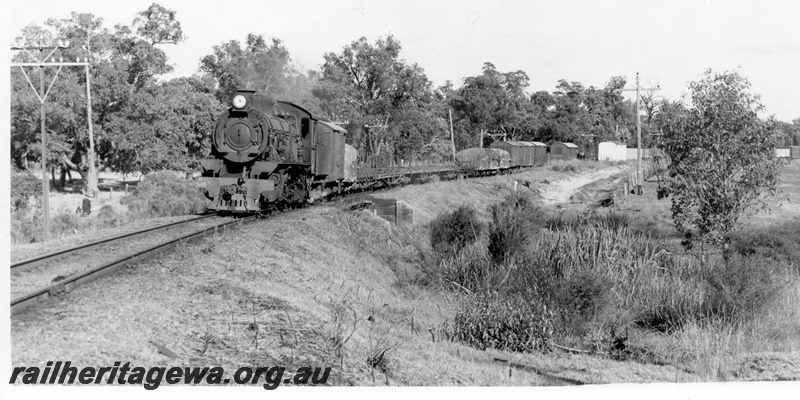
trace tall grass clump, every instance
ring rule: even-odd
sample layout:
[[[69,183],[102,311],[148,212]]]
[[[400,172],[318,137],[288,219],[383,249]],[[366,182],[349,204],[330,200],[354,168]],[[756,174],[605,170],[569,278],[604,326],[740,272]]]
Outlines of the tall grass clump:
[[[184,215],[198,213],[205,210],[205,199],[197,182],[180,177],[177,173],[169,171],[159,171],[154,173],[147,174],[143,182],[139,183],[133,193],[121,200],[122,204],[127,206],[132,214],[144,217],[156,217]]]
[[[503,201],[490,207],[491,222],[488,233],[488,254],[495,263],[500,263],[514,257],[518,252],[522,251],[527,247],[529,240],[538,229],[541,222],[544,218],[544,213],[540,207],[534,203],[531,197],[523,192],[513,192],[505,197]]]
[[[517,352],[531,352],[537,350],[547,350],[551,349],[553,328],[553,313],[543,302],[534,302],[523,296],[508,296],[502,297],[487,295],[474,298],[466,299],[456,313],[452,325],[448,325],[450,337],[479,349],[484,350],[489,348]]]
[[[547,300],[558,316],[557,327],[562,337],[579,337],[587,334],[593,329],[620,332],[634,317],[630,312],[657,269],[658,263],[664,254],[662,244],[648,236],[631,230],[624,221],[612,215],[583,214],[573,219],[558,218],[549,220],[546,224],[549,228],[533,241],[519,262],[518,275],[510,281],[516,283],[518,292],[533,287],[538,294]]]
[[[479,239],[483,234],[485,227],[484,223],[480,220],[477,209],[470,205],[461,205],[450,213],[441,214],[430,223],[430,241],[432,249],[436,252],[442,255],[452,255],[457,254],[463,248]]]

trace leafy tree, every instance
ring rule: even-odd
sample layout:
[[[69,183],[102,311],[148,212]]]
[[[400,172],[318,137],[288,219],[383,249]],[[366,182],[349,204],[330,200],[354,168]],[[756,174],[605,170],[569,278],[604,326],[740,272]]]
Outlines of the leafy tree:
[[[678,230],[686,236],[685,246],[690,249],[693,241],[724,244],[726,234],[734,230],[741,217],[761,207],[766,207],[765,196],[774,194],[779,178],[781,163],[774,155],[777,138],[774,121],[761,121],[756,114],[763,109],[758,96],[748,93],[750,82],[735,72],[715,73],[708,69],[701,80],[689,83],[692,94],[692,105],[687,114],[678,114],[669,124],[665,124],[662,148],[670,160],[669,177],[660,190],[661,194],[671,195],[673,220]]]
[[[160,5],[153,3],[148,9],[139,13],[133,24],[136,27],[138,35],[149,39],[152,45],[169,43],[176,44],[184,39],[182,30],[179,22],[175,20],[176,12],[172,10],[167,9]]]
[[[779,133],[780,137],[779,142],[779,146],[793,146],[798,145],[798,140],[800,140],[800,119],[796,119],[797,124],[792,124],[785,122],[776,122],[776,127]]]
[[[103,27],[102,20],[90,14],[73,13],[69,19],[58,20],[50,19],[42,26],[31,26],[22,31],[22,39],[49,31],[51,37],[62,37],[70,40],[71,46],[56,55],[69,59],[88,57],[91,61],[92,113],[98,168],[111,167],[121,171],[129,172],[140,167],[147,169],[152,165],[174,164],[174,168],[185,169],[204,140],[189,125],[220,109],[219,103],[197,95],[205,93],[207,85],[199,80],[188,80],[177,89],[169,83],[158,83],[155,77],[172,70],[164,52],[155,46],[165,43],[180,41],[182,37],[174,12],[154,4],[135,21],[137,35],[128,26],[118,25],[112,31]],[[86,108],[85,71],[77,68],[64,68],[50,93],[47,104],[48,165],[62,165],[62,186],[67,168],[78,169],[84,177],[88,169],[88,127]],[[13,88],[11,121],[12,131],[12,156],[18,166],[23,167],[27,160],[38,158],[38,103],[21,73],[15,70],[11,75]],[[175,140],[173,133],[180,127],[187,128],[176,142],[188,148],[178,151],[148,154],[147,159],[139,157],[144,149],[166,146],[158,140]],[[146,120],[154,123],[148,129],[157,131],[147,137],[157,141],[150,143],[142,140],[141,132],[131,129]],[[46,80],[51,80],[53,71],[47,71]],[[185,138],[191,138],[195,143],[186,144]],[[25,59],[21,53],[17,58]]]
[[[797,118],[792,121],[794,127],[793,144],[795,146],[800,146],[800,118]]]
[[[269,46],[263,35],[256,35],[251,33],[247,35],[244,49],[237,40],[232,40],[213,47],[213,54],[207,55],[201,59],[200,70],[215,79],[218,83],[217,96],[220,101],[227,103],[231,95],[239,88],[247,88],[278,97],[283,95],[287,92],[289,84],[289,77],[294,73],[289,64],[291,60],[289,52],[285,47],[280,39],[272,38]]]
[[[598,89],[592,86],[586,88],[581,82],[561,80],[552,94],[543,91],[537,92],[531,97],[532,103],[542,110],[541,124],[537,134],[539,140],[547,142],[553,140],[574,142],[591,153],[596,149],[596,144],[602,141],[624,141],[628,139],[628,134],[635,123],[635,115],[630,101],[624,99],[618,90],[624,87],[626,82],[623,77],[613,76],[603,89]]]
[[[438,129],[431,119],[444,118],[426,110],[434,101],[431,83],[417,64],[408,64],[398,56],[402,45],[390,34],[386,39],[380,38],[372,45],[363,37],[347,46],[339,53],[326,53],[321,76],[311,92],[321,101],[321,107],[325,117],[336,122],[345,121],[348,129],[348,141],[366,155],[379,156],[384,148],[390,148],[393,144],[400,147],[405,157],[412,156],[422,149],[420,143],[427,142]]]
[[[491,132],[504,134],[510,140],[518,138],[530,115],[528,105],[529,101],[526,89],[529,84],[529,79],[526,73],[521,70],[503,73],[497,71],[492,63],[486,62],[483,67],[483,71],[481,75],[465,78],[462,86],[456,93],[451,102],[460,119],[466,119],[478,133],[482,137]]]
[[[198,90],[202,85],[192,78],[179,78],[138,91],[121,111],[110,116],[106,128],[115,132],[115,151],[109,162],[119,170],[125,172],[139,171],[143,173],[165,169],[176,170],[185,170],[197,167],[197,161],[207,155],[210,150],[210,135],[214,128],[215,118],[224,108],[212,94]]]

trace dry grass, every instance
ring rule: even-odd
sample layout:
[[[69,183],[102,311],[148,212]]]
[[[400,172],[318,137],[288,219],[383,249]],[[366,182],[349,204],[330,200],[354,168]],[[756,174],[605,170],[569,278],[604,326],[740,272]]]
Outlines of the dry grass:
[[[436,292],[419,284],[420,247],[428,246],[426,223],[451,206],[470,202],[485,204],[513,190],[513,175],[461,182],[441,182],[392,190],[385,193],[412,204],[416,211],[413,231],[375,229],[352,215],[329,208],[317,207],[286,214],[187,246],[161,258],[138,263],[124,273],[85,286],[33,312],[20,315],[11,321],[13,364],[34,365],[55,359],[69,359],[84,365],[111,365],[122,358],[138,365],[219,365],[231,370],[245,365],[284,365],[290,368],[304,364],[333,365],[330,383],[337,385],[538,385],[562,384],[530,371],[516,370],[509,376],[509,366],[491,361],[495,356],[546,369],[587,382],[671,381],[674,371],[664,367],[643,365],[630,367],[613,361],[580,356],[514,355],[492,351],[483,352],[455,343],[443,341],[440,326],[454,315],[458,297],[448,292]],[[527,181],[570,176],[549,171],[545,176],[532,172],[522,174]],[[173,359],[159,353],[150,341],[161,344],[178,355]],[[375,355],[386,348],[380,361]]]
[[[778,270],[781,264],[790,266],[784,274],[777,274],[778,293],[760,306],[754,314],[735,323],[716,321],[688,321],[681,329],[669,334],[640,331],[636,331],[634,341],[695,371],[705,380],[732,380],[751,379],[772,380],[787,377],[786,372],[796,380],[800,376],[795,368],[779,368],[772,364],[772,369],[764,367],[764,373],[756,373],[749,369],[763,358],[771,359],[776,351],[788,354],[789,359],[795,359],[800,346],[800,280],[797,275],[799,266],[800,224],[800,165],[795,162],[783,168],[778,193],[769,200],[770,212],[753,215],[746,219],[744,225],[733,237],[734,251],[768,257],[763,261],[767,270]],[[657,200],[656,195],[657,182],[645,182],[643,196],[629,196],[626,204],[622,207],[634,229],[665,239],[665,246],[672,254],[683,254],[680,242],[682,238],[672,224],[669,199]],[[688,290],[687,285],[673,285],[664,286],[664,291],[673,293]],[[695,258],[684,254],[686,259]]]
[[[646,362],[673,363],[695,372],[704,380],[724,380],[742,378],[735,371],[741,359],[754,360],[761,353],[797,350],[800,329],[797,267],[800,260],[800,224],[763,225],[759,219],[771,216],[757,216],[752,228],[734,236],[734,255],[727,261],[712,252],[703,263],[694,255],[683,253],[677,234],[669,221],[668,201],[656,202],[652,185],[645,185],[645,197],[632,196],[621,214],[568,220],[558,219],[548,224],[549,230],[527,246],[532,251],[520,252],[520,245],[511,246],[521,255],[492,260],[487,253],[488,242],[482,239],[450,257],[433,257],[434,264],[427,267],[429,281],[459,294],[508,293],[508,299],[528,290],[536,298],[547,298],[561,320],[556,322],[557,339],[603,351],[620,338],[623,329],[631,358]],[[466,321],[469,326],[482,325],[495,348],[513,347],[515,338],[524,337],[526,329],[515,329],[512,315],[504,327],[495,329],[497,312],[490,312],[480,321]],[[773,204],[786,204],[795,192],[797,173],[788,166],[781,193],[787,200],[773,199]],[[510,341],[494,340],[494,334],[506,335],[511,331],[515,332]],[[527,216],[518,215],[502,223],[506,226]],[[457,319],[470,314],[472,308],[466,307]],[[477,342],[476,346],[485,347],[487,343]]]

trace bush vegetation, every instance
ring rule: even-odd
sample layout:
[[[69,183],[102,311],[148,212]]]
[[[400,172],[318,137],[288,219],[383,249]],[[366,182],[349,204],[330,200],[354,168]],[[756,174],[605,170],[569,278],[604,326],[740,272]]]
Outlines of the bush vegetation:
[[[50,228],[50,238],[58,238],[86,231],[118,226],[127,221],[128,217],[117,214],[110,205],[103,205],[97,217],[83,217],[67,210],[63,210],[51,215]],[[12,243],[29,243],[43,241],[43,230],[42,213],[40,208],[35,208],[24,212],[20,210],[13,212],[11,218],[11,237]]]
[[[587,345],[596,350],[609,351],[621,342],[620,333],[634,327],[661,332],[676,332],[688,325],[694,327],[725,325],[735,329],[751,321],[772,304],[788,286],[789,279],[796,271],[800,234],[788,235],[789,239],[763,235],[756,241],[750,236],[731,239],[736,252],[712,254],[703,259],[684,253],[670,253],[665,238],[631,228],[623,214],[590,212],[573,216],[546,215],[533,203],[513,194],[489,209],[491,220],[486,235],[428,266],[426,279],[472,296],[460,306],[451,329],[455,338],[476,347],[527,351],[546,348],[548,340]],[[437,236],[448,237],[448,233],[437,230]]]
[[[127,205],[133,215],[143,217],[158,217],[183,215],[199,213],[205,210],[205,200],[198,182],[181,178],[177,173],[169,171],[160,171],[146,175],[143,182],[139,183],[133,192],[122,200],[122,204]]]
[[[50,234],[52,239],[85,231],[119,226],[132,218],[150,218],[191,214],[205,211],[204,199],[199,186],[195,181],[187,180],[172,172],[162,171],[156,173],[148,174],[130,195],[122,198],[121,203],[128,206],[130,214],[119,215],[110,205],[104,205],[99,211],[96,217],[82,217],[71,210],[61,210],[51,215]],[[43,233],[42,213],[39,201],[40,181],[30,173],[13,173],[11,186],[15,188],[11,198],[11,243],[27,243],[41,241]],[[38,199],[33,207],[31,202],[33,198]]]
[[[430,223],[430,241],[432,249],[439,254],[456,254],[465,246],[476,241],[482,235],[485,228],[483,223],[478,216],[478,211],[473,206],[467,205],[462,205],[457,208],[451,213],[442,214]]]
[[[38,202],[41,198],[42,186],[41,182],[31,172],[26,171],[22,172],[12,172],[10,186],[13,190],[11,192],[11,209],[12,213],[20,210],[24,211],[29,208],[30,201],[33,197]]]
[[[541,210],[533,201],[531,197],[521,192],[513,192],[501,202],[490,207],[491,224],[488,233],[488,252],[493,261],[497,263],[512,259],[519,251],[525,249],[531,236],[535,233],[543,214]]]
[[[549,350],[551,345],[553,313],[542,302],[532,302],[523,296],[498,297],[494,296],[482,296],[477,298],[465,300],[463,305],[456,313],[449,333],[450,337],[474,347],[484,350],[488,348],[518,352],[530,352],[536,350]]]

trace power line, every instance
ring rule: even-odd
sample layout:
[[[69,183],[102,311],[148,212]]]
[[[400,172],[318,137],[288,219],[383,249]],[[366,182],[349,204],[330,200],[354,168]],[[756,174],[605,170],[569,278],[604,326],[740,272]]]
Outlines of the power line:
[[[33,46],[21,46],[11,47],[11,50],[23,51],[37,62],[12,63],[11,67],[18,66],[40,102],[41,156],[43,203],[43,225],[44,233],[43,240],[47,240],[49,236],[49,182],[47,176],[47,153],[45,127],[46,113],[44,104],[62,68],[66,66],[86,66],[88,79],[88,62],[63,62],[62,58],[57,62],[48,60],[57,50],[69,47],[69,41],[59,39],[50,45],[43,45],[41,41]],[[39,67],[40,86],[38,91],[23,67]],[[52,81],[45,91],[44,67],[58,67]],[[39,58],[31,52],[38,50]],[[89,122],[91,125],[91,111],[89,111]],[[51,50],[48,54],[44,55],[46,50]],[[89,82],[87,78],[87,95]],[[90,128],[90,143],[92,141]]]

